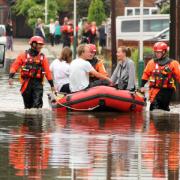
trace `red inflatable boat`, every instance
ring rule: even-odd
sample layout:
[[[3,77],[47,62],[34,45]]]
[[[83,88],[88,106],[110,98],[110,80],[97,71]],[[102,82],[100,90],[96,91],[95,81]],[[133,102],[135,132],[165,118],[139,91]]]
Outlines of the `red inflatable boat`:
[[[51,98],[53,97],[49,95],[49,102],[51,106],[53,109],[57,109],[59,111],[112,111],[118,111],[123,112],[136,111],[140,111],[142,110],[145,103],[144,98],[136,93],[133,93],[127,90],[118,90],[113,87],[103,86],[95,86],[97,87],[89,88],[89,89],[70,94],[67,95],[63,97]]]

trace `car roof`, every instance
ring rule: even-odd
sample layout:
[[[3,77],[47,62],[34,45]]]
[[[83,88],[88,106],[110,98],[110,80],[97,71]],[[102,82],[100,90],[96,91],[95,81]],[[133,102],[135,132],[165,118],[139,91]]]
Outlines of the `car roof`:
[[[155,35],[154,37],[159,37],[159,35],[163,34],[165,32],[169,31],[169,27],[166,28],[160,32]]]

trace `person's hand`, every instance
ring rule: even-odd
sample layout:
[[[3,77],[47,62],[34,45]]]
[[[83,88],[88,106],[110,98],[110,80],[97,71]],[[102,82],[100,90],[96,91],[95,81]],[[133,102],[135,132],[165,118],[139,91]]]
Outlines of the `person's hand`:
[[[11,87],[13,84],[13,79],[11,78],[9,78],[8,82]]]
[[[106,77],[106,80],[109,81],[109,85],[110,83],[111,85],[112,81],[109,77]]]
[[[146,90],[145,87],[141,87],[140,90],[141,93],[145,93]]]
[[[53,94],[57,95],[57,93],[55,87],[51,87],[51,90]]]
[[[114,84],[110,78],[106,79],[109,81],[109,86],[113,86]]]

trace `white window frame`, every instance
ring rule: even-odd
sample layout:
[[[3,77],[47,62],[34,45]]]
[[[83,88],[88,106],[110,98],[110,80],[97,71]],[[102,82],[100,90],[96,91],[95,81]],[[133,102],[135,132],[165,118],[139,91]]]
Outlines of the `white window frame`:
[[[124,11],[124,15],[127,16],[131,16],[131,15],[128,15],[128,10],[131,10],[132,11],[132,16],[135,16],[136,16],[135,11],[135,9],[139,9],[140,11],[140,7],[125,7]],[[145,7],[142,9],[149,9],[149,14],[144,14],[147,15],[151,15],[155,13],[153,13],[151,12],[156,11],[157,11],[156,15],[157,13],[158,15],[158,8],[156,7]]]

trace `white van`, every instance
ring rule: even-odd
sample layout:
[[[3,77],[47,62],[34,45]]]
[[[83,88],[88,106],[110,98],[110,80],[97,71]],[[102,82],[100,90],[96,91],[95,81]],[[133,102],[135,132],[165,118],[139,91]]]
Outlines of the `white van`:
[[[140,34],[140,17],[142,16],[137,15],[135,16],[118,16],[116,19],[116,39],[129,40],[137,40],[137,41],[141,39]],[[168,14],[153,14],[151,15],[143,15],[143,40],[149,39],[154,37],[157,33],[169,27],[170,17]]]

